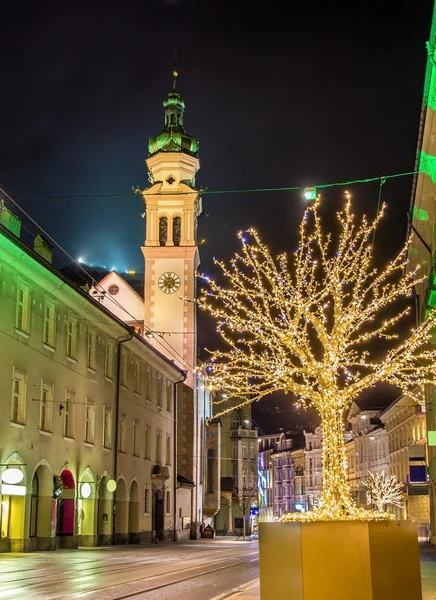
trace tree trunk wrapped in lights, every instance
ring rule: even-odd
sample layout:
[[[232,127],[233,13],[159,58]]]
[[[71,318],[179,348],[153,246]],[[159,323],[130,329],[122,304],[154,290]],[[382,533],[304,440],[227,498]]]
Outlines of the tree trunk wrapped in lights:
[[[256,401],[276,391],[295,394],[298,405],[314,407],[320,415],[323,438],[323,488],[319,508],[308,513],[288,515],[291,520],[365,519],[382,518],[387,515],[358,508],[351,497],[347,476],[343,421],[345,412],[360,393],[380,382],[392,384],[411,397],[422,401],[424,384],[436,382],[436,352],[426,349],[436,317],[433,313],[403,341],[398,341],[395,327],[411,308],[397,309],[393,306],[398,299],[412,294],[414,286],[422,280],[415,271],[405,272],[408,245],[381,271],[372,264],[374,234],[384,211],[384,206],[372,224],[364,216],[358,223],[351,210],[351,202],[348,193],[345,207],[337,214],[340,230],[335,249],[329,234],[323,234],[319,213],[319,201],[306,210],[300,229],[300,242],[289,266],[285,253],[274,259],[255,231],[251,230],[239,234],[243,250],[234,256],[229,265],[216,261],[228,285],[222,286],[216,281],[203,276],[206,285],[198,303],[215,317],[218,331],[229,347],[226,351],[211,351],[208,386],[218,392],[216,404],[226,403],[226,397],[239,400],[237,407]],[[372,356],[370,349],[376,340],[389,340],[390,347],[381,358]],[[231,407],[222,406],[219,416],[234,410],[234,400]],[[383,318],[387,308],[389,315]]]

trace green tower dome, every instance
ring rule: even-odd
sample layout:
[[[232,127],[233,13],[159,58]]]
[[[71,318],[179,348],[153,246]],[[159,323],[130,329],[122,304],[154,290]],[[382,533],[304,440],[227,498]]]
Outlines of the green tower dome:
[[[150,138],[148,146],[149,156],[151,156],[158,152],[182,152],[198,158],[198,140],[186,133],[183,128],[183,119],[185,106],[184,102],[179,93],[175,88],[176,82],[177,72],[174,71],[173,89],[169,93],[167,99],[163,102],[165,122],[164,128],[157,136]]]

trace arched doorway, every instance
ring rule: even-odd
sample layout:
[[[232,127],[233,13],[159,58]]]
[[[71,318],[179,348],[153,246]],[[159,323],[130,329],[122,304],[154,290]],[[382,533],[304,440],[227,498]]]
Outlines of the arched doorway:
[[[61,492],[58,498],[58,502],[57,535],[60,536],[60,546],[64,548],[76,548],[78,544],[77,536],[75,530],[75,480],[71,470],[65,469],[60,473],[61,485]]]
[[[107,485],[110,478],[106,472],[101,478],[98,490],[97,533],[97,541],[98,545],[106,546],[112,544],[113,534],[113,521],[114,517],[113,494],[107,490]]]
[[[30,521],[29,526],[30,550],[54,550],[56,543],[54,535],[52,537],[52,506],[56,507],[56,500],[53,500],[53,478],[52,473],[47,465],[40,464],[34,474],[32,482],[32,489],[30,501]],[[55,510],[54,515],[57,515]]]
[[[218,535],[226,535],[232,532],[232,514],[231,505],[228,496],[221,496],[220,501],[220,509],[215,517],[215,527]]]
[[[164,501],[163,492],[161,489],[157,489],[154,495],[153,520],[153,528],[156,540],[164,540]]]
[[[129,508],[129,543],[140,543],[139,532],[139,521],[140,503],[139,486],[137,481],[133,480],[131,483],[129,497],[130,497]]]
[[[26,487],[29,482],[26,479],[26,467],[20,455],[16,451],[8,457],[0,471],[3,473],[7,468],[19,468],[24,474],[24,479],[19,483],[10,485],[10,493],[6,493],[5,486],[2,486],[2,490],[0,512],[0,551],[22,552],[29,549],[28,526],[28,520],[25,526],[26,521],[27,503],[29,500]]]
[[[79,546],[84,546],[88,547],[98,545],[95,519],[96,515],[95,488],[94,474],[88,466],[82,473],[80,477],[78,488],[79,493],[77,502],[78,518],[77,531],[78,529],[78,540]]]
[[[115,494],[115,544],[127,544],[129,536],[128,533],[128,529],[129,509],[128,505],[126,484],[124,480],[120,478],[117,482],[117,486]]]

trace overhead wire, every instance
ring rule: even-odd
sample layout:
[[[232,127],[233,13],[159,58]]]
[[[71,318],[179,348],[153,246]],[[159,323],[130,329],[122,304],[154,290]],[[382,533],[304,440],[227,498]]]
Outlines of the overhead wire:
[[[133,322],[142,327],[152,334],[157,343],[190,370],[195,371],[195,366],[190,364],[164,337],[165,333],[170,334],[171,332],[157,332],[135,317],[111,295],[106,295],[107,298],[132,318]],[[97,289],[98,283],[92,275],[77,261],[24,209],[0,186],[0,192],[15,206],[54,244],[86,275]],[[350,180],[346,181],[314,185],[314,189],[323,189],[377,181],[380,181],[378,203],[378,209],[381,201],[382,187],[386,180],[414,175],[420,171],[409,171],[395,174]],[[277,187],[215,190],[201,189],[197,193],[204,195],[242,193],[255,193],[301,191],[305,189],[300,186],[291,186],[289,187]],[[118,197],[132,197],[139,192],[135,190],[128,194],[107,194],[85,195],[56,196],[25,197],[20,200],[84,199]],[[157,192],[147,193],[147,196],[160,195],[161,191]],[[177,192],[178,195],[191,194],[193,192]],[[107,291],[102,288],[100,291]]]
[[[93,286],[97,288],[99,284],[91,274],[77,261],[48,233],[45,229],[2,188],[0,186],[0,194],[4,195],[13,205],[17,208],[57,247],[76,265],[90,278],[91,282],[95,282]],[[161,345],[163,349],[170,353],[176,360],[180,361],[191,370],[195,372],[195,367],[192,365],[173,348],[162,336],[162,340],[168,345],[167,349],[158,338],[153,338]],[[135,317],[110,294],[105,296],[128,315],[132,318],[133,322],[142,328],[143,327],[154,334],[153,330]],[[107,292],[102,287],[100,291]]]
[[[274,187],[231,189],[215,189],[200,188],[197,192],[202,195],[233,194],[260,193],[280,192],[299,191],[303,192],[305,188],[299,185],[297,186]],[[123,198],[132,197],[138,195],[138,191],[133,191],[129,193],[111,194],[84,194],[70,195],[48,196],[25,196],[18,199],[20,201],[53,200],[88,199],[111,198]],[[324,189],[338,187],[348,186],[356,184],[367,183],[384,180],[383,184],[387,180],[408,176],[417,175],[419,171],[411,171],[373,177],[363,178],[346,181],[312,185],[316,189]],[[178,191],[176,192],[166,192],[167,194],[188,195],[192,195],[193,191],[183,192]],[[147,192],[146,196],[161,195],[161,191],[156,192]]]

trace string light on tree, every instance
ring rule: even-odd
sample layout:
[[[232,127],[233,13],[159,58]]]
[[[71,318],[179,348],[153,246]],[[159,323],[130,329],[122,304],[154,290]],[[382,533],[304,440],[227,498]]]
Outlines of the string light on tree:
[[[337,215],[340,230],[335,247],[329,234],[323,233],[319,212],[320,198],[306,209],[300,228],[299,246],[289,262],[286,253],[274,258],[253,229],[239,234],[242,248],[227,265],[216,260],[227,286],[222,286],[212,278],[204,278],[206,287],[199,298],[200,306],[214,316],[219,333],[228,345],[227,351],[211,351],[211,367],[208,371],[207,384],[209,388],[223,392],[233,399],[231,408],[223,406],[219,416],[278,391],[295,394],[300,405],[314,407],[320,415],[323,440],[322,454],[323,486],[319,507],[311,512],[287,515],[288,520],[329,520],[389,518],[387,513],[368,511],[357,507],[351,496],[347,475],[343,423],[344,413],[359,394],[380,382],[392,383],[413,398],[422,399],[424,384],[436,382],[436,352],[425,348],[436,322],[436,313],[430,314],[426,321],[412,331],[405,341],[399,341],[394,329],[410,309],[395,309],[396,300],[411,294],[415,285],[421,280],[416,271],[405,273],[404,266],[407,262],[407,243],[395,259],[381,271],[372,264],[373,250],[371,241],[384,212],[384,204],[373,222],[364,217],[358,222],[351,209],[351,197],[347,191],[344,207]],[[390,347],[381,358],[371,356],[369,342],[388,339]],[[381,320],[387,308],[394,314]],[[227,402],[218,396],[215,405]]]
[[[362,483],[367,489],[367,500],[368,504],[374,504],[379,512],[386,511],[387,505],[395,506],[401,508],[403,507],[402,499],[403,497],[403,487],[401,483],[399,483],[394,475],[386,475],[385,472],[377,473],[369,472],[367,478]]]

